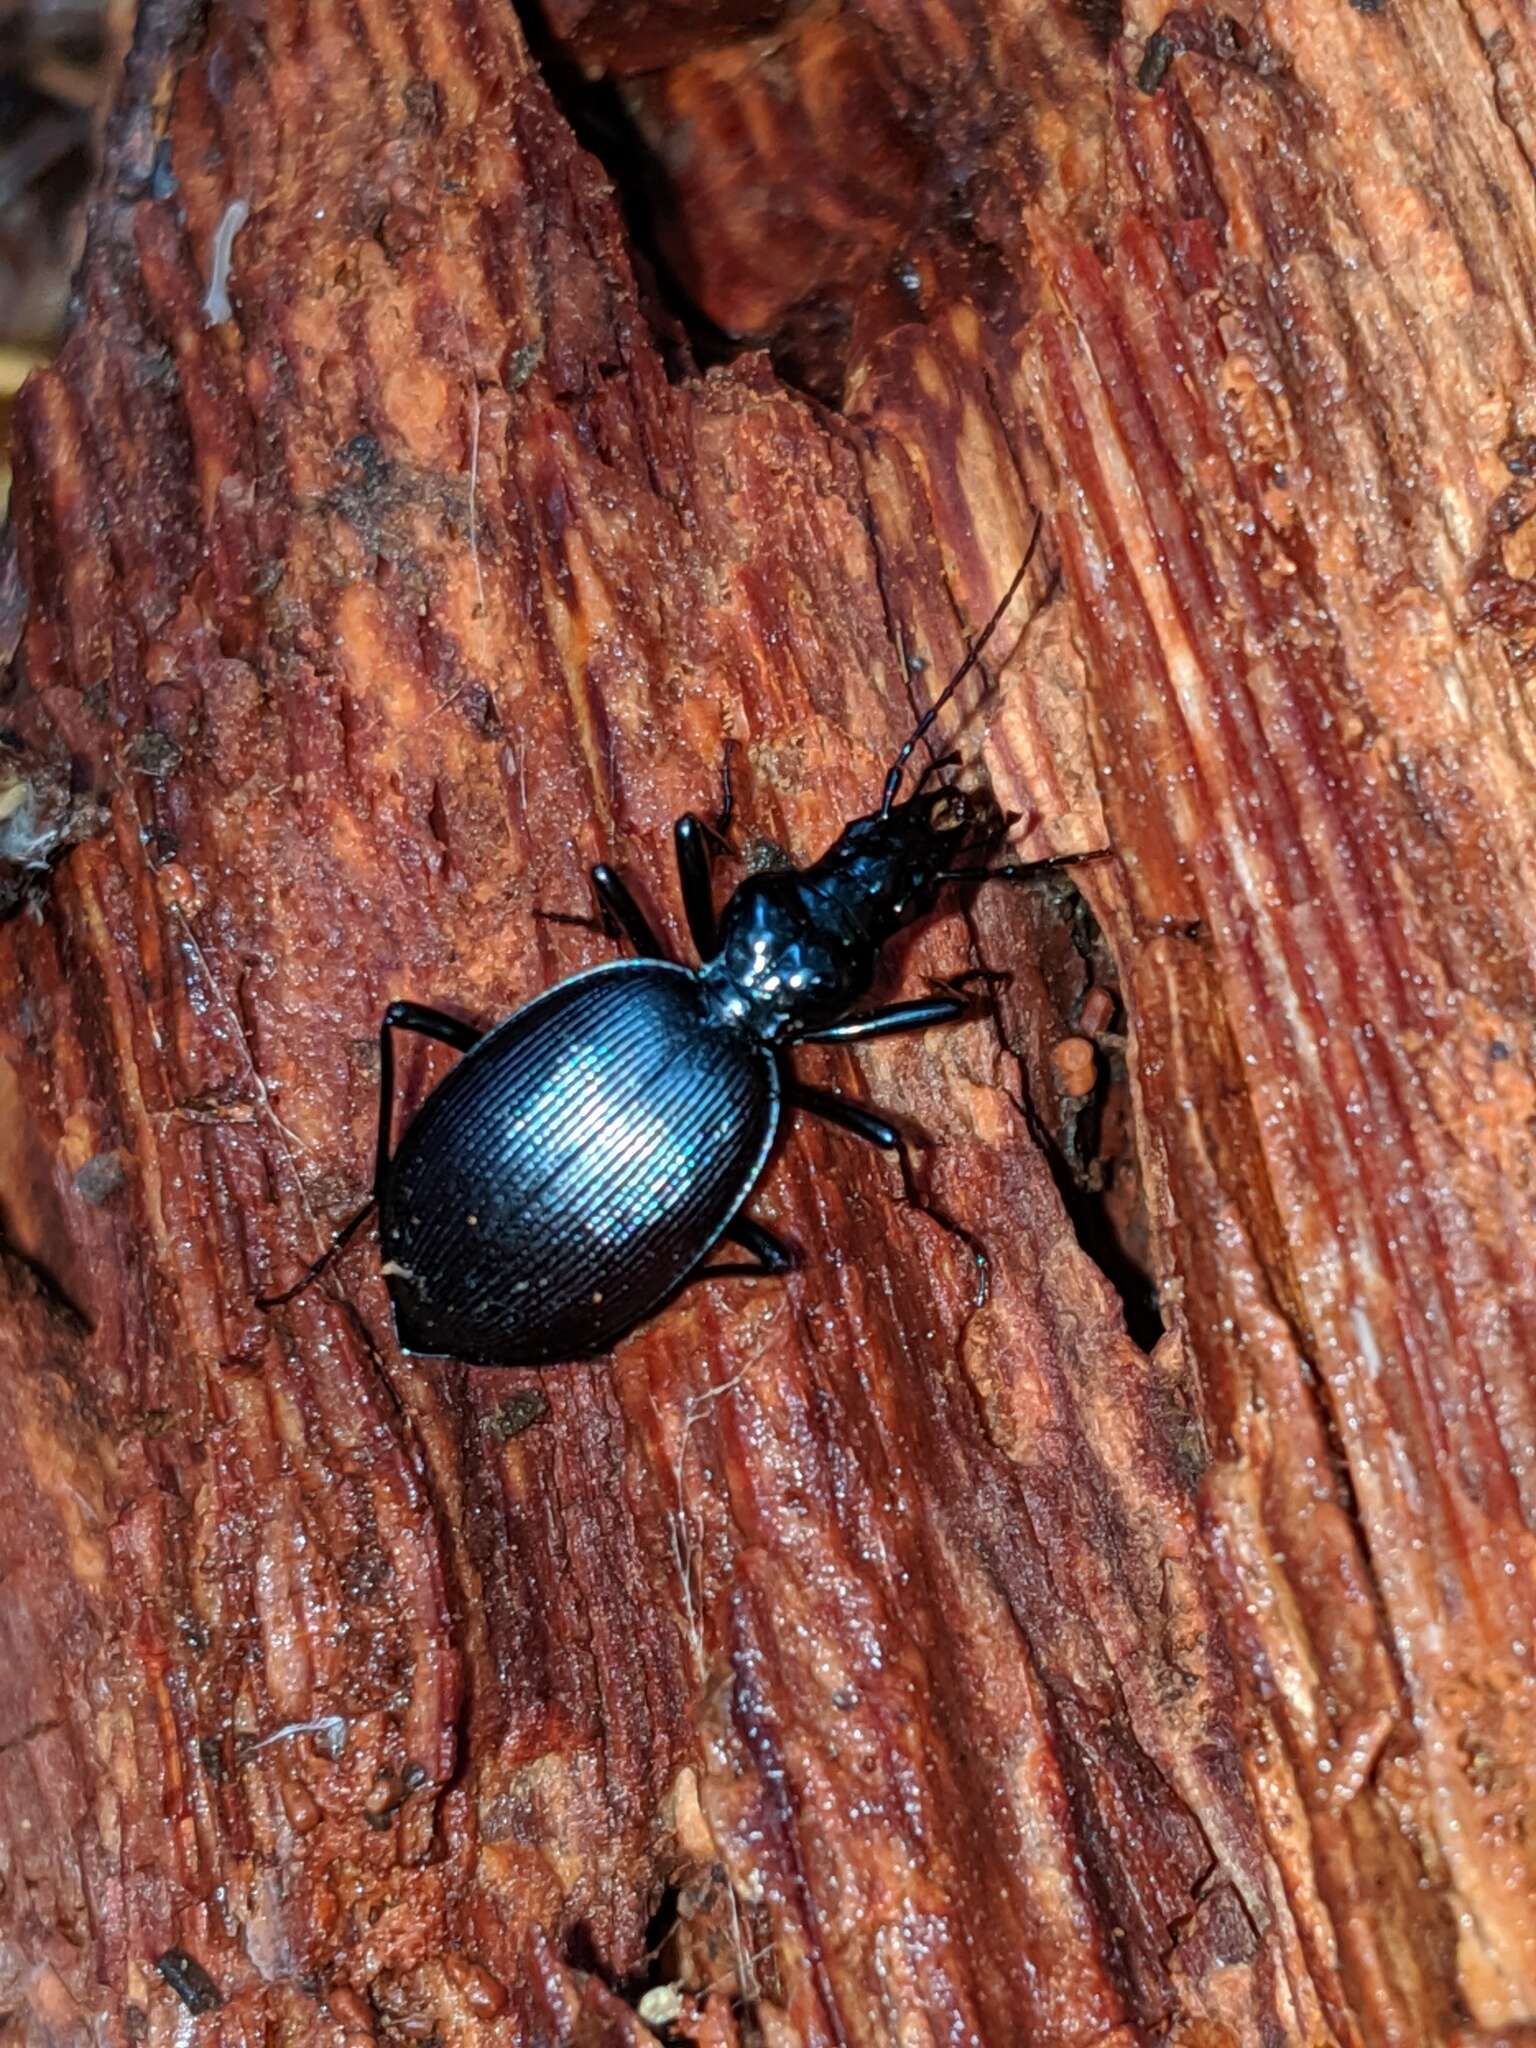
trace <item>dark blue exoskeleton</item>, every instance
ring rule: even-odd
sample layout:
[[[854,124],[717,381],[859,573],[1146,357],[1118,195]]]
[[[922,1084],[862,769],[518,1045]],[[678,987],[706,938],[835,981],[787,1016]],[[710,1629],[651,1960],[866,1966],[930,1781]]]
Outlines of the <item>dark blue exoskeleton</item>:
[[[1006,821],[989,795],[926,785],[944,762],[931,762],[908,799],[897,801],[909,756],[975,660],[1021,582],[1028,555],[984,634],[892,764],[878,811],[853,821],[816,864],[744,880],[716,918],[711,873],[713,831],[690,813],[675,829],[684,908],[700,966],[672,962],[619,876],[602,865],[591,876],[606,922],[625,933],[637,957],[598,967],[559,984],[483,1035],[449,1015],[408,1002],[392,1003],[382,1025],[380,1111],[374,1195],[301,1282],[263,1306],[292,1299],[378,1205],[383,1267],[403,1348],[487,1365],[531,1365],[600,1354],[692,1277],[784,1271],[794,1255],[744,1212],[787,1104],[826,1118],[885,1148],[901,1146],[893,1126],[856,1104],[796,1081],[787,1056],[794,1044],[855,1041],[952,1020],[969,1006],[952,991],[859,1013],[885,940],[930,909],[944,883],[1033,872],[969,864],[1001,837]],[[392,1155],[393,1033],[403,1028],[448,1043],[465,1055],[425,1101]],[[722,1239],[746,1250],[754,1264],[703,1264]]]

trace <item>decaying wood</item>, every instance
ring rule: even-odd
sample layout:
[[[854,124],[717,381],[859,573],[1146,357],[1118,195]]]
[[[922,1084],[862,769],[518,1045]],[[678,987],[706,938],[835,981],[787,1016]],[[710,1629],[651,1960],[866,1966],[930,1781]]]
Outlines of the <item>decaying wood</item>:
[[[587,135],[653,176],[622,195],[655,232],[638,287],[618,202],[500,6],[147,4],[92,221],[73,338],[19,410],[14,521],[24,607],[8,722],[7,839],[84,834],[3,931],[6,1490],[0,1500],[0,1922],[8,2027],[24,2043],[1021,2043],[1047,2048],[1522,2042],[1536,2025],[1531,1524],[1536,1501],[1530,476],[1536,447],[1536,59],[1515,0],[1101,16],[975,0],[883,0],[859,9],[554,5],[538,48]],[[808,1255],[788,1284],[699,1287],[601,1366],[504,1375],[401,1360],[368,1252],[274,1318],[254,1310],[354,1205],[369,1173],[379,1011],[406,994],[490,1020],[603,945],[537,910],[581,911],[590,861],[618,860],[676,936],[669,822],[711,802],[729,741],[746,837],[816,851],[854,808],[1021,558],[1038,507],[1046,542],[955,736],[980,755],[1029,852],[1113,850],[1067,883],[953,905],[898,951],[891,984],[982,966],[1011,978],[968,1025],[807,1065],[930,1133],[920,1207],[843,1135],[797,1127],[774,1162],[759,1211]],[[1061,1093],[1083,1061],[1094,1038],[1100,1097]]]

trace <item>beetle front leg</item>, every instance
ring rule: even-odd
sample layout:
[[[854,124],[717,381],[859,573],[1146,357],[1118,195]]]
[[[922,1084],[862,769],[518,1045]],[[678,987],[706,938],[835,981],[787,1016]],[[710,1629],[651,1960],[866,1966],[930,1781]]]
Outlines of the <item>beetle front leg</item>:
[[[1010,863],[994,867],[982,866],[965,867],[948,870],[937,878],[940,883],[976,883],[990,881],[1027,881],[1054,870],[1069,868],[1107,858],[1109,849],[1101,849],[1091,852],[1053,855],[1022,863]]]
[[[709,962],[718,950],[718,927],[713,898],[710,829],[692,812],[678,819],[674,828],[674,843],[686,921],[701,962]]]
[[[785,1102],[848,1130],[870,1143],[894,1153],[900,1168],[905,1202],[966,1246],[977,1269],[976,1308],[984,1306],[990,1290],[990,1259],[980,1240],[923,1196],[908,1142],[895,1126],[859,1105],[833,1093],[794,1080],[785,1088]]]
[[[667,948],[656,934],[627,886],[615,870],[600,862],[591,869],[591,883],[604,918],[626,937],[635,955],[640,958],[669,959]]]
[[[598,863],[590,871],[589,878],[599,913],[595,918],[539,909],[532,913],[537,920],[604,934],[611,942],[622,945],[626,940],[637,958],[669,958],[667,950],[619,874],[605,863]]]

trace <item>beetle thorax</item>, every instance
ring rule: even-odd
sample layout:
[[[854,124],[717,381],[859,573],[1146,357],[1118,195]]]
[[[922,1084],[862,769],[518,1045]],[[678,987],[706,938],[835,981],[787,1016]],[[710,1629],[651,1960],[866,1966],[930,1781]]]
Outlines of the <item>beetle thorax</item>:
[[[779,1043],[837,1017],[866,992],[873,978],[875,951],[856,933],[832,918],[799,873],[759,877],[741,885],[727,904],[721,918],[719,951],[703,969],[702,980],[713,1007],[723,1020],[747,1030],[767,1044]]]

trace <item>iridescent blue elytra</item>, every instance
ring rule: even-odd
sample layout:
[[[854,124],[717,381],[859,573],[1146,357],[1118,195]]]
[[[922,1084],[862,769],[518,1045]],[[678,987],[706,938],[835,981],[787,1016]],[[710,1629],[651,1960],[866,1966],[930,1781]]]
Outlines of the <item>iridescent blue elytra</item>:
[[[857,1103],[798,1082],[788,1056],[797,1043],[856,1041],[955,1019],[968,1003],[950,990],[860,1013],[886,939],[931,907],[945,882],[1027,874],[1031,868],[966,865],[1000,838],[1006,821],[989,795],[927,784],[945,762],[931,762],[906,800],[896,801],[912,751],[991,633],[1023,575],[1022,567],[974,651],[897,755],[877,811],[852,821],[817,863],[745,879],[716,916],[711,867],[730,809],[714,830],[685,815],[674,833],[684,908],[699,965],[672,962],[619,876],[603,865],[591,872],[606,924],[626,936],[637,957],[595,968],[553,987],[484,1035],[446,1013],[411,1003],[391,1004],[381,1026],[380,1112],[373,1197],[297,1284],[262,1305],[291,1300],[378,1206],[382,1263],[402,1347],[489,1365],[533,1365],[601,1353],[693,1278],[784,1271],[795,1255],[745,1212],[787,1104],[830,1120],[883,1147],[900,1149],[896,1129]],[[427,1098],[392,1152],[394,1032],[404,1029],[446,1042],[464,1055]],[[747,1253],[749,1263],[720,1264],[709,1257],[725,1241]]]
[[[604,965],[555,987],[478,1042],[427,1101],[395,1153],[381,1207],[381,1246],[400,1339],[405,1348],[500,1363],[582,1355],[651,1311],[715,1244],[761,1172],[777,1126],[781,1090],[774,1056],[744,1032],[712,1026],[701,978],[690,969],[652,958]],[[446,1295],[423,1278],[452,1275]]]

